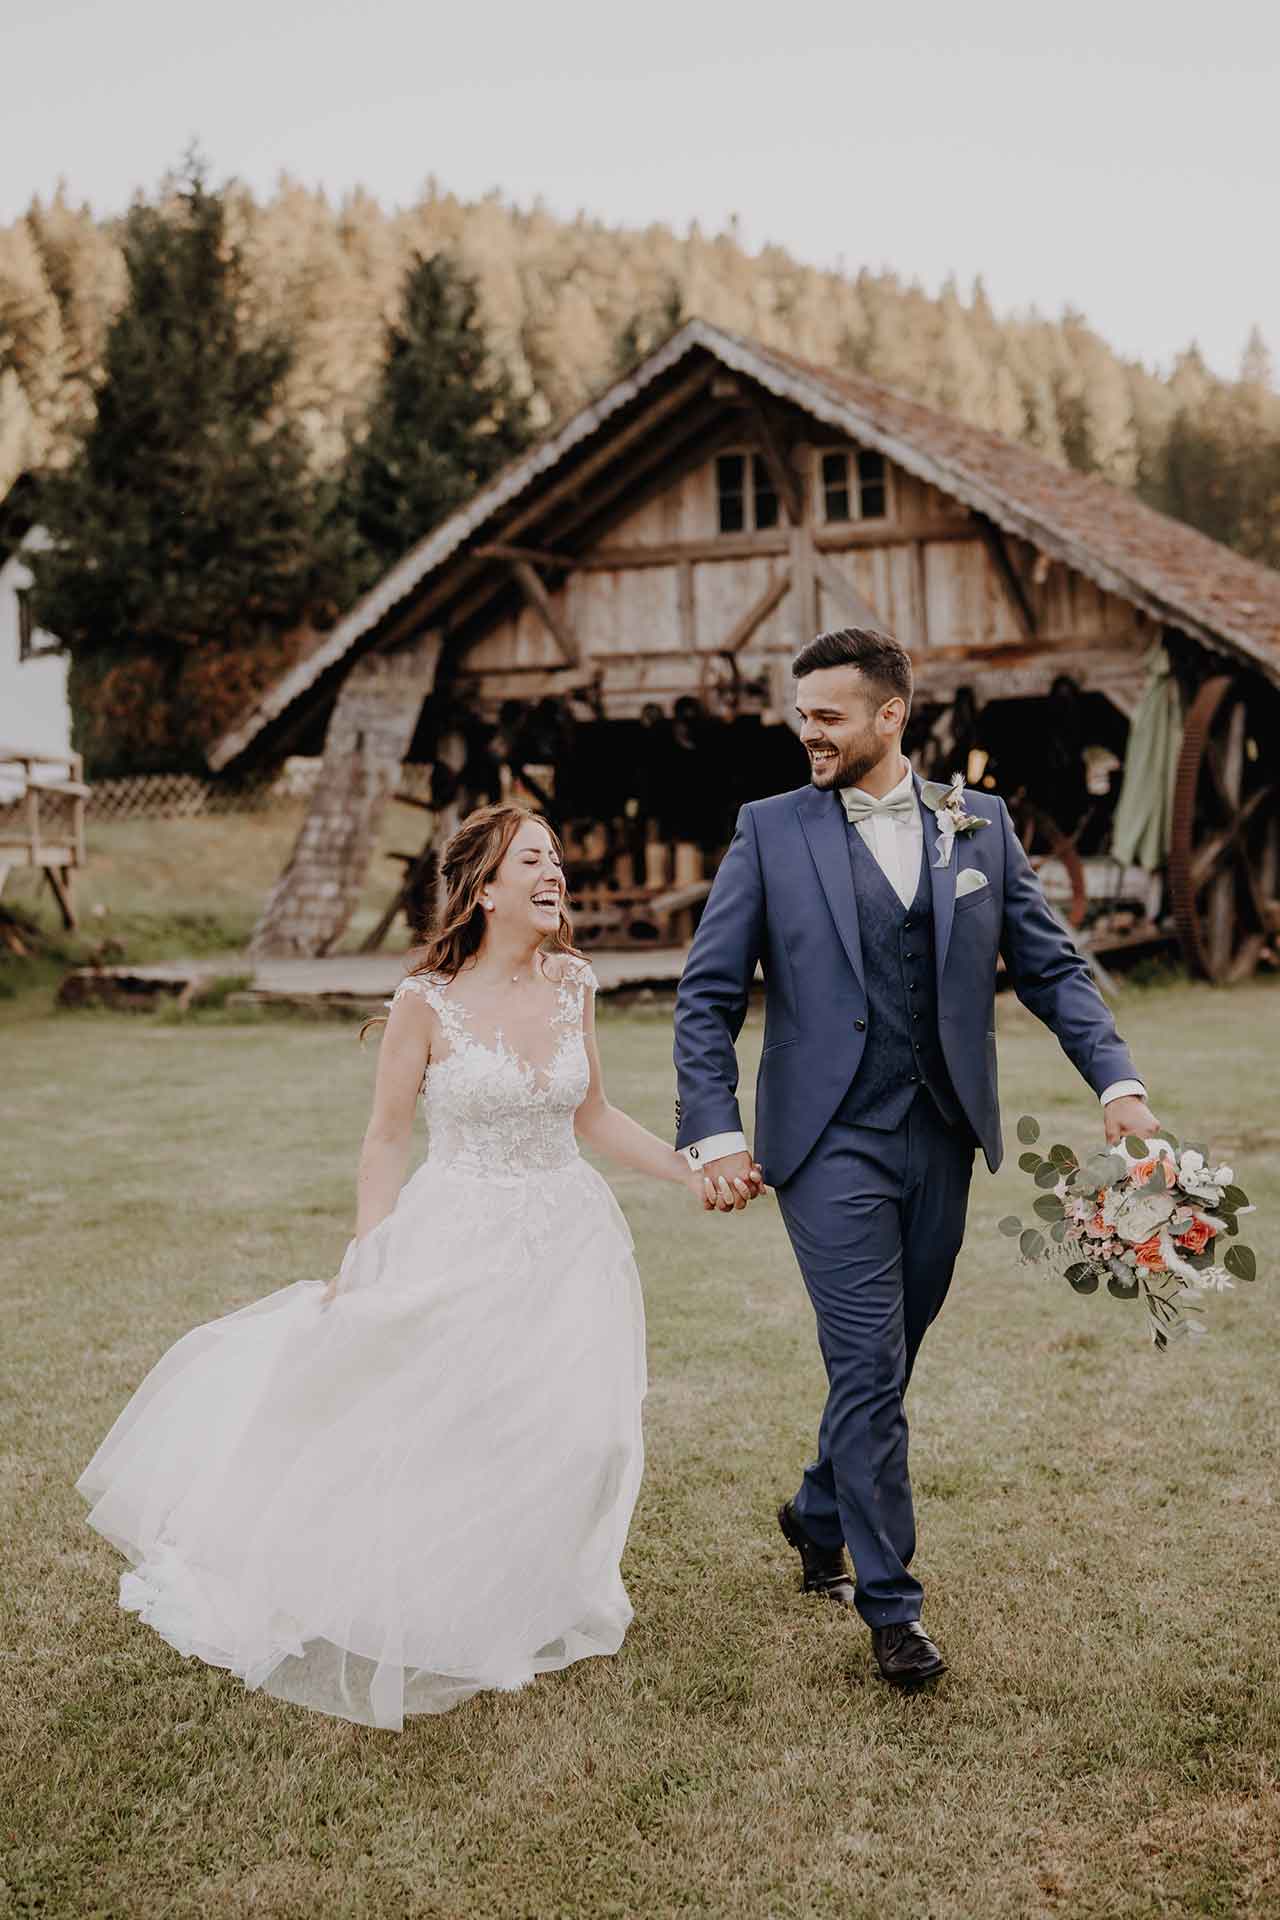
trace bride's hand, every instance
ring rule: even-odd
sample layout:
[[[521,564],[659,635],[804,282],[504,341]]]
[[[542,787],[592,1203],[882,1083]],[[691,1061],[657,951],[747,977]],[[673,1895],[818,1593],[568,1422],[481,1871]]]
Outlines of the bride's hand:
[[[714,1211],[716,1206],[715,1186],[712,1180],[702,1172],[691,1170],[683,1177],[682,1183],[706,1211]]]

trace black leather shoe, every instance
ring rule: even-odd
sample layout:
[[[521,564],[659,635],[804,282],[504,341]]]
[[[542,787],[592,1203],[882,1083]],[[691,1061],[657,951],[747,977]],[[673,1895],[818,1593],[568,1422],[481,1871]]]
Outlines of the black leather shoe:
[[[948,1670],[937,1646],[928,1637],[917,1620],[871,1629],[873,1650],[882,1677],[891,1684],[906,1690],[917,1688],[937,1678]]]
[[[777,1516],[779,1527],[789,1543],[800,1555],[803,1572],[803,1591],[819,1593],[846,1608],[855,1609],[855,1588],[848,1569],[843,1546],[835,1549],[824,1547],[813,1541],[805,1532],[795,1513],[791,1502],[787,1501],[779,1508]]]

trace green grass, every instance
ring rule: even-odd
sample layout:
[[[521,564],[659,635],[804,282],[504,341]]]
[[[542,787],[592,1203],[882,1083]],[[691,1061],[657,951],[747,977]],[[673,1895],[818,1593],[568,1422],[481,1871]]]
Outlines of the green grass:
[[[926,1345],[910,1401],[927,1620],[953,1665],[937,1695],[903,1700],[873,1681],[864,1630],[803,1596],[772,1514],[811,1449],[822,1391],[809,1311],[772,1200],[740,1218],[702,1218],[676,1192],[615,1180],[635,1231],[650,1316],[649,1464],[624,1568],[638,1617],[621,1653],[386,1736],[294,1711],[180,1657],[114,1605],[118,1558],[86,1528],[72,1482],[145,1368],[187,1327],[297,1277],[330,1273],[349,1233],[351,1173],[374,1063],[340,1024],[234,1023],[227,1014],[188,1023],[98,1015],[10,1022],[1,1037],[3,1329],[0,1911],[49,1916],[474,1916],[726,1915],[736,1920],[985,1920],[989,1917],[1280,1914],[1280,1715],[1275,1660],[1277,1396],[1280,1312],[1273,1281],[1211,1300],[1212,1338],[1156,1360],[1137,1309],[1018,1270],[994,1224],[1030,1187],[1016,1169],[976,1180],[968,1241],[950,1301]],[[1259,983],[1224,995],[1185,987],[1128,996],[1120,1019],[1169,1121],[1231,1157],[1263,1212],[1251,1238],[1265,1256],[1280,1217],[1280,1125],[1274,1099],[1276,989]],[[1032,1109],[1057,1138],[1087,1142],[1099,1115],[1046,1034],[1005,997],[999,1003],[1006,1117]],[[604,1013],[602,1038],[613,1097],[664,1134],[672,1107],[666,1018]]]
[[[75,877],[79,928],[66,935],[48,887],[39,873],[14,870],[6,882],[3,907],[15,911],[40,936],[40,957],[18,961],[0,951],[0,1000],[25,1019],[35,1007],[47,1007],[68,966],[85,963],[100,948],[108,961],[118,958],[136,964],[232,952],[245,946],[270,888],[286,864],[305,813],[303,802],[284,800],[261,812],[185,819],[91,822],[87,834],[87,867]],[[421,812],[393,804],[385,809],[367,882],[342,944],[353,948],[377,921],[404,869],[388,857],[390,850],[417,851],[423,831]],[[400,921],[389,944],[407,945],[407,932]]]

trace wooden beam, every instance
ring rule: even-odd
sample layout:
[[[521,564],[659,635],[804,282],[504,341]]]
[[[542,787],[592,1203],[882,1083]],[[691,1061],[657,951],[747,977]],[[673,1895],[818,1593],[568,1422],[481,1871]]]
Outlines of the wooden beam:
[[[799,526],[805,520],[805,490],[799,477],[787,458],[785,448],[766,406],[753,393],[748,402],[748,412],[776,493],[792,526]]]
[[[788,567],[772,579],[766,589],[739,619],[716,651],[725,655],[735,655],[742,650],[787,594],[792,584],[792,571]]]
[[[486,544],[473,549],[477,559],[495,559],[504,561],[523,560],[533,565],[569,571],[577,564],[571,556],[536,548],[498,544]]]
[[[678,414],[708,386],[716,364],[709,361],[661,395],[626,427],[606,432],[604,445],[575,463],[572,470],[539,494],[533,502],[511,517],[498,532],[497,539],[502,544],[512,544],[524,530],[546,517],[551,508],[582,494],[587,485],[606,468],[613,465],[620,456],[673,414]]]
[[[814,553],[814,570],[821,587],[843,608],[857,626],[883,631],[885,626],[882,617],[824,554]]]
[[[555,641],[567,666],[576,667],[581,664],[581,653],[572,631],[553,601],[540,577],[527,560],[515,559],[509,563],[513,574],[519,584],[528,604],[534,609]]]
[[[1037,620],[1022,581],[1013,566],[1002,530],[986,516],[975,515],[975,519],[1019,628],[1029,642],[1037,638]]]
[[[790,553],[790,537],[787,530],[713,536],[702,540],[650,543],[621,543],[587,549],[572,563],[579,572],[606,571],[676,564],[683,560],[698,562],[725,562],[744,558],[781,557]],[[893,525],[871,522],[814,529],[814,545],[820,553],[834,553],[863,548],[891,548],[921,543],[962,541],[976,544],[977,538],[973,525],[910,523]]]

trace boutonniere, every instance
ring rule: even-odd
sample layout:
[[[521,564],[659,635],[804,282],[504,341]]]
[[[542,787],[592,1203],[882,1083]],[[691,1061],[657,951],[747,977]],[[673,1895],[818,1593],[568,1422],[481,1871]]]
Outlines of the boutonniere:
[[[991,823],[989,817],[971,815],[965,810],[963,774],[955,773],[949,787],[936,782],[922,783],[921,795],[924,802],[935,814],[939,830],[935,842],[937,857],[934,863],[936,867],[945,868],[950,864],[956,834],[972,832]]]

